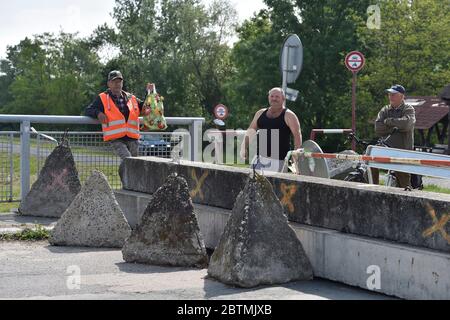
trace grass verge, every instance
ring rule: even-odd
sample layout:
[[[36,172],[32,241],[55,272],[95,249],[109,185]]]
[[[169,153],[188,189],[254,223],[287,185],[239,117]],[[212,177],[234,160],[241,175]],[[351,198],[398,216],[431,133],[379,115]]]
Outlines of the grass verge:
[[[5,203],[0,203],[0,216],[3,212],[3,214],[10,214],[12,209],[16,209],[19,207],[20,203],[21,202],[7,202]]]
[[[0,234],[0,241],[28,241],[33,242],[37,241],[48,240],[50,237],[50,232],[40,225],[38,225],[34,228],[27,228],[21,231],[16,233],[6,234]]]
[[[423,191],[439,193],[448,194],[450,194],[450,189],[440,187],[436,185],[427,185],[426,187],[425,185]]]

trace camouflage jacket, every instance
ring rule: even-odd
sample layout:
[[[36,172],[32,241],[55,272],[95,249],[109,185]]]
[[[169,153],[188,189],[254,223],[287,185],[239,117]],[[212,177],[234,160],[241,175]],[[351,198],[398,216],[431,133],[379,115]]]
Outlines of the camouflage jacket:
[[[379,113],[375,122],[375,131],[378,137],[386,137],[393,132],[393,128],[397,127],[399,130],[390,137],[386,142],[391,148],[405,149],[412,150],[414,146],[414,126],[416,121],[415,114],[415,109],[411,106],[404,103],[396,108],[391,107],[390,105],[383,107]]]

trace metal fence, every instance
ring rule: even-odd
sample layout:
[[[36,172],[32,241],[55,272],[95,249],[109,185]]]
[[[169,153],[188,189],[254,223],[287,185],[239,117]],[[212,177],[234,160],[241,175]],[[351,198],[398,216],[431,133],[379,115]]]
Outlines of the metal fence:
[[[95,120],[85,117],[56,117],[34,116],[12,116],[0,115],[0,122],[21,122],[21,131],[0,131],[0,202],[7,202],[20,201],[29,191],[30,185],[35,182],[48,156],[58,144],[42,136],[47,134],[60,142],[65,132],[41,132],[37,134],[32,132],[31,122],[43,123],[90,124],[99,124]],[[202,126],[204,119],[200,118],[167,118],[169,125],[189,126],[189,130],[178,130],[174,132],[142,132],[139,142],[139,156],[153,156],[167,158],[174,156],[197,161],[201,150]],[[94,169],[103,172],[107,177],[111,186],[115,189],[122,188],[118,172],[120,160],[114,153],[108,143],[103,142],[102,132],[95,132],[69,132],[67,137],[74,157],[81,183],[85,182]]]
[[[14,201],[13,192],[14,173],[13,158],[13,144],[14,132],[1,132],[0,135],[0,202],[10,202]]]
[[[108,143],[103,142],[102,132],[69,132],[67,136],[76,165],[81,183],[83,184],[91,174],[93,170],[101,171],[106,175],[110,184],[113,189],[121,189],[121,183],[118,173],[120,158],[116,156]],[[20,201],[19,187],[20,183],[20,132],[0,132],[0,202],[9,202]],[[165,158],[170,158],[174,156],[181,158],[188,157],[184,153],[189,147],[189,133],[141,133],[142,137],[139,142],[138,156],[153,156]],[[58,144],[37,134],[31,133],[30,138],[30,183],[33,184],[37,179],[41,170],[44,166],[46,159]],[[63,138],[64,132],[49,132],[38,132],[50,136],[59,141]],[[182,146],[187,143],[187,147]]]

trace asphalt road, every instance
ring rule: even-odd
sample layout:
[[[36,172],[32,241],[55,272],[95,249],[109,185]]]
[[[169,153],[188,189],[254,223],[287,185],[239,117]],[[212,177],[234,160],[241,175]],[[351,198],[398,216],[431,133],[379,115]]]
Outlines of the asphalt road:
[[[423,181],[424,185],[434,185],[438,186],[442,188],[450,189],[450,179],[444,179],[428,177],[423,177]]]
[[[425,186],[434,185],[443,188],[450,189],[450,179],[446,179],[429,177],[423,177],[423,185]],[[384,179],[384,175],[380,175],[380,181]]]
[[[65,300],[78,299],[82,300],[86,299],[187,300],[274,300],[278,299],[287,300],[362,299],[366,300],[391,299],[388,297],[372,292],[320,279],[309,281],[293,282],[285,285],[260,287],[252,289],[243,289],[231,287],[207,278],[207,270],[163,267],[124,263],[120,250],[64,247],[54,247],[45,242],[30,243],[20,242],[0,242],[0,299],[60,299]]]

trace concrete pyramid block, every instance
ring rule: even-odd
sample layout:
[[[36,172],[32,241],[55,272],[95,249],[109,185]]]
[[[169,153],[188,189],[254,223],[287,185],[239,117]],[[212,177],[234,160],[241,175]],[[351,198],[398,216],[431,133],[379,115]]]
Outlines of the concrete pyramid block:
[[[60,217],[69,206],[81,189],[81,185],[73,156],[70,147],[64,144],[59,144],[47,158],[37,180],[32,186],[31,190],[21,202],[19,208],[19,213],[23,215],[46,217]]]
[[[263,285],[280,284],[300,280],[310,280],[313,276],[312,266],[300,242],[292,228],[288,224],[288,219],[284,213],[282,205],[276,196],[270,183],[266,178],[257,175],[253,178],[250,178],[244,189],[237,198],[231,215],[220,241],[211,258],[208,270],[208,275],[222,282],[230,285],[248,288]]]
[[[51,245],[66,246],[97,247],[118,248],[122,248],[126,238],[130,236],[131,230],[108,182],[106,176],[102,173],[94,170],[92,174],[88,179],[80,192],[59,220],[52,232],[50,241]]]
[[[168,266],[195,267],[202,268],[207,266],[207,254],[203,239],[200,232],[186,180],[176,174],[171,174],[163,186],[157,190],[145,211],[138,226],[133,231],[122,250],[124,261],[129,262]]]

